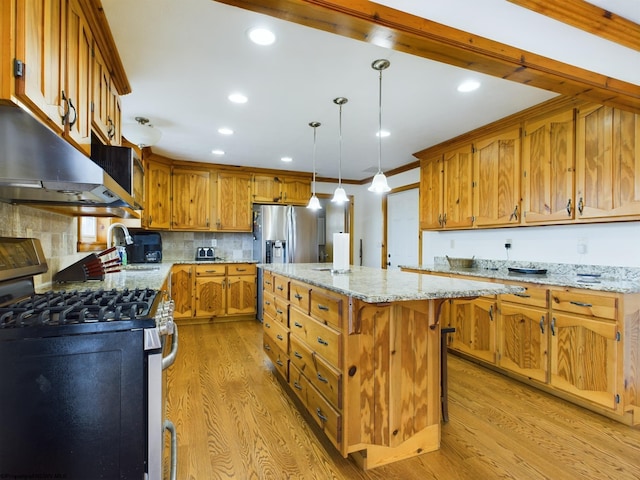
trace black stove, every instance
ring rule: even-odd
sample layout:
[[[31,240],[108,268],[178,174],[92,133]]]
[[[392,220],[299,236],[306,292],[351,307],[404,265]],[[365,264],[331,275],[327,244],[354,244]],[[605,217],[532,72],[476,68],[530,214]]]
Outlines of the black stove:
[[[47,265],[38,239],[0,237],[0,385],[4,386],[0,400],[0,422],[3,426],[3,439],[0,443],[0,472],[23,478],[47,478],[51,475],[72,479],[105,478],[144,478],[160,480],[162,467],[163,415],[162,369],[170,366],[172,359],[161,356],[166,334],[172,332],[172,357],[177,350],[177,332],[173,328],[172,309],[163,292],[146,288],[103,290],[53,290],[35,293],[33,276],[47,271]]]
[[[150,289],[120,290],[113,290],[107,291],[102,290],[68,291],[51,291],[41,294],[35,294],[6,306],[0,308],[0,329],[28,327],[74,325],[102,322],[109,322],[138,319],[151,317],[157,299],[159,300],[158,291]]]

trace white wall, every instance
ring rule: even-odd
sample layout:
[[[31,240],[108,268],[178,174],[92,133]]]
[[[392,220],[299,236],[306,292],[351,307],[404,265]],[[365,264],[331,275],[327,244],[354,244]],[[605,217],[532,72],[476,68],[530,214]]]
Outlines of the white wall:
[[[512,245],[508,258],[512,260],[557,263],[580,263],[598,265],[640,267],[640,222],[618,222],[599,224],[508,228],[439,232],[423,231],[423,242],[422,265],[432,264],[434,256],[474,257],[484,259],[507,259],[507,252],[504,247],[505,240],[511,240]],[[358,264],[359,240],[363,239],[363,266],[380,267],[382,239],[382,202],[379,196],[367,191],[368,185],[345,185],[347,195],[354,195],[353,263]],[[390,186],[394,188],[419,182],[419,168],[388,178]],[[332,193],[337,184],[318,183],[317,188],[318,193]],[[578,253],[578,244],[584,245],[585,254]]]

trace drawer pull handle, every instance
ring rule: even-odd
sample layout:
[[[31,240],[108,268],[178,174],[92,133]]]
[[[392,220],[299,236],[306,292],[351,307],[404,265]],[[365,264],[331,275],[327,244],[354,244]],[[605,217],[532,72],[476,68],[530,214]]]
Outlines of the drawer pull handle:
[[[539,324],[541,331],[542,334],[544,334],[544,315],[542,315],[540,320]]]
[[[552,317],[551,325],[550,325],[552,336],[555,336],[556,333],[555,328],[555,324],[556,320],[555,317]]]
[[[330,309],[329,307],[321,304],[318,304],[318,309],[321,310],[325,311],[329,311]]]
[[[296,381],[294,381],[293,385],[295,386],[293,387],[299,390],[302,390],[302,386]]]
[[[265,301],[265,305],[271,305],[271,302],[270,302],[266,300]]]
[[[326,422],[328,421],[328,418],[322,414],[322,412],[320,408],[317,408],[316,411],[316,413],[318,417],[321,421]]]
[[[580,302],[576,301],[570,301],[571,304],[582,307],[589,307],[587,308],[593,307],[593,305],[589,303]]]
[[[321,375],[320,373],[317,373],[317,379],[320,381],[324,383],[329,383],[329,380]]]
[[[283,291],[284,288],[282,288],[284,287],[280,285],[276,287],[278,290]]]
[[[317,342],[323,345],[328,346],[329,344],[329,343],[320,337],[318,337],[317,340]]]
[[[278,309],[276,309],[276,313],[280,315],[282,315],[284,312],[282,310]]]
[[[276,362],[279,366],[283,367],[284,366],[283,362],[279,359],[277,359]]]
[[[303,328],[303,325],[296,321],[295,323],[294,321],[294,326],[298,328]]]
[[[520,293],[514,293],[515,296],[523,298],[530,298],[531,296],[532,295]]]
[[[298,293],[297,292],[294,296],[297,300],[301,300],[303,298],[302,295],[301,295]]]
[[[302,359],[303,357],[299,352],[295,351],[294,354],[295,357],[299,359]]]
[[[247,270],[246,268],[236,268],[236,271],[239,272],[243,272]]]
[[[285,339],[281,336],[283,335],[277,334],[276,338],[281,341],[282,341]]]
[[[266,322],[265,323],[265,328],[271,328],[270,324]]]
[[[264,348],[266,351],[270,351],[271,349],[269,345],[267,343],[266,345],[265,343]]]
[[[271,285],[272,284],[271,281],[269,281],[265,280],[264,283],[268,285]]]

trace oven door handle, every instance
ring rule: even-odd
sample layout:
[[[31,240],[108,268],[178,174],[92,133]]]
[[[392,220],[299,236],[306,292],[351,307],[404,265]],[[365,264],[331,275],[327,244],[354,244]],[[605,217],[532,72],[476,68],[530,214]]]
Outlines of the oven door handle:
[[[170,448],[170,480],[176,480],[177,470],[177,437],[175,427],[173,423],[169,420],[167,418],[164,422],[164,430],[169,430],[170,434],[171,447]]]
[[[172,339],[171,350],[167,356],[162,359],[162,370],[169,368],[175,361],[177,355],[178,347],[178,327],[174,323],[173,328]]]

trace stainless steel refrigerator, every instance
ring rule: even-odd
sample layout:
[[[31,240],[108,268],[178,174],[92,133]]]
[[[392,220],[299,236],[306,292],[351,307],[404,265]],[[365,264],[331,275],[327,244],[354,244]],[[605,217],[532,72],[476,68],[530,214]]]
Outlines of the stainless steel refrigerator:
[[[253,258],[260,263],[319,263],[318,217],[316,212],[305,207],[272,205],[254,205],[253,214],[254,223],[253,227],[254,241]],[[262,322],[262,270],[258,269],[258,319]]]

